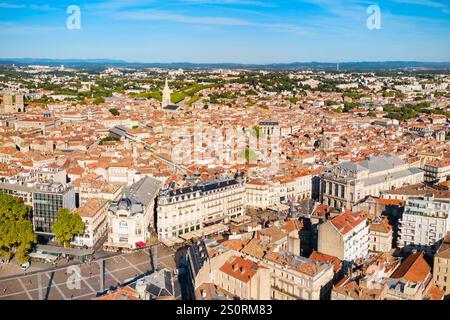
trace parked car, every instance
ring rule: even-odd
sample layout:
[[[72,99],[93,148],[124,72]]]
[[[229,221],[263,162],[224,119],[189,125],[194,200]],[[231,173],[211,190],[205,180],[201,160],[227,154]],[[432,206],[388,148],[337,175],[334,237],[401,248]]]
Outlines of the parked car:
[[[26,271],[30,266],[30,262],[25,262],[27,263],[24,263],[20,265],[20,269],[23,271]]]
[[[0,257],[0,267],[3,263],[4,265],[4,261],[3,258]]]

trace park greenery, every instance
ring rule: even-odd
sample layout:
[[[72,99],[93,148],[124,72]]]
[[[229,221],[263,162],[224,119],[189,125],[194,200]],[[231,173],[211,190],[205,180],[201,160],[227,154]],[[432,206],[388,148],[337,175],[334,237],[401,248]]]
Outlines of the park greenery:
[[[111,108],[110,110],[109,108],[109,112],[114,116],[119,116],[120,114],[120,112],[115,108]]]
[[[80,216],[74,213],[72,213],[66,208],[62,208],[57,211],[57,219],[52,226],[52,230],[55,235],[56,240],[59,244],[63,244],[65,248],[69,248],[73,236],[84,233],[84,224]]]
[[[99,145],[104,145],[105,142],[118,141],[119,141],[119,139],[114,137],[108,136],[109,137],[102,138],[99,143]]]
[[[197,95],[195,95],[191,97],[187,102],[188,105],[191,105],[199,100],[201,98]]]
[[[422,113],[427,114],[436,114],[445,115],[449,118],[450,114],[442,109],[435,108],[431,108],[430,104],[427,102],[422,102],[417,104],[406,104],[402,106],[389,106],[391,105],[384,106],[384,111],[388,112],[385,118],[395,119],[401,121],[406,121],[413,118]]]
[[[190,84],[186,86],[183,82],[175,82],[171,83],[171,87],[175,89],[180,90],[171,94],[171,102],[175,104],[179,103],[187,98],[191,98],[186,102],[189,104],[196,102],[200,98],[198,94],[200,91],[208,88],[212,88],[216,86],[216,84]],[[162,92],[157,89],[157,86],[154,91],[148,92],[131,93],[128,95],[130,98],[153,99],[160,101],[162,101]]]
[[[6,262],[15,256],[20,263],[27,262],[29,259],[28,254],[33,245],[37,240],[36,236],[33,231],[33,226],[31,220],[31,207],[24,204],[22,200],[18,198],[6,195],[0,191],[0,254]]]
[[[104,103],[105,101],[106,100],[102,97],[97,97],[99,98],[94,99],[93,103],[94,105],[98,105]]]

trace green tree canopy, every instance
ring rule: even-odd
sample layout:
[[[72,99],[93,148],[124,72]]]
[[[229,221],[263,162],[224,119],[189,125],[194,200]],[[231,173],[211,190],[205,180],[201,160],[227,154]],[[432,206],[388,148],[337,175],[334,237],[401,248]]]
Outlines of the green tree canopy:
[[[109,137],[102,138],[99,143],[99,145],[104,145],[105,142],[115,141],[119,141],[119,139],[115,137],[107,136]]]
[[[97,97],[93,102],[94,105],[98,105],[104,103],[105,101],[106,100],[102,97]]]
[[[251,134],[257,138],[258,139],[262,137],[263,137],[263,132],[261,130],[260,126],[256,125],[252,127]]]
[[[36,241],[36,236],[33,231],[33,226],[31,220],[31,207],[24,204],[22,200],[18,198],[6,195],[0,192],[0,255],[4,257],[7,262],[14,254],[21,263],[28,261],[28,253],[32,246]]]
[[[120,114],[120,112],[115,108],[111,108],[110,110],[109,108],[109,112],[114,116],[119,116]]]
[[[76,214],[72,213],[66,208],[58,209],[57,215],[57,219],[52,226],[52,230],[56,237],[57,242],[64,245],[65,247],[69,247],[71,239],[76,235],[84,232],[84,224],[80,216]]]

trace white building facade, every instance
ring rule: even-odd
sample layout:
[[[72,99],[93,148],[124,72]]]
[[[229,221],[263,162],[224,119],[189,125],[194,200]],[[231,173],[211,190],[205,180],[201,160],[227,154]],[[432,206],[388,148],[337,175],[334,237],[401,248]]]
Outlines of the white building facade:
[[[154,225],[155,201],[161,185],[160,181],[146,176],[142,179],[131,186],[125,189],[120,200],[112,202],[109,208],[108,217],[108,237],[107,241],[104,245],[105,248],[114,250],[121,249],[129,250],[136,249],[140,244],[145,243],[151,238],[151,231]]]
[[[375,157],[369,157],[364,161],[358,163],[344,162],[328,170],[321,178],[321,195],[322,203],[337,208],[342,208],[351,209],[354,204],[369,195],[375,196],[379,196],[381,192],[404,186],[422,182],[424,178],[424,171],[418,168],[411,167],[400,158],[391,154],[386,153],[381,156]]]
[[[245,187],[243,182],[233,179],[227,180],[201,183],[180,189],[162,190],[158,198],[157,205],[157,223],[158,237],[160,240],[181,235],[188,232],[197,231],[207,226],[223,222],[227,222],[231,219],[245,215]]]
[[[426,251],[433,251],[437,249],[441,241],[450,229],[450,200],[437,200],[432,197],[419,197],[415,198],[410,198],[406,201],[405,210],[400,221],[398,246],[413,249],[422,249]]]

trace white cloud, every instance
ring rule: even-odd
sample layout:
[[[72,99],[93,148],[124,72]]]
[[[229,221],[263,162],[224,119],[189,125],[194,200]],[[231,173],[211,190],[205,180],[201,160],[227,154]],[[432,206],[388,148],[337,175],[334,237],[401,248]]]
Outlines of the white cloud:
[[[138,11],[131,11],[119,13],[116,15],[119,17],[132,20],[164,21],[180,23],[192,24],[215,25],[238,26],[243,26],[251,24],[247,21],[239,19],[223,17],[201,16],[191,16],[174,13],[166,11],[150,10],[140,10]]]
[[[276,5],[272,3],[268,2],[253,0],[178,0],[181,2],[185,3],[198,4],[219,5],[237,5],[248,6],[267,7],[275,7]]]
[[[0,2],[0,10],[1,8],[6,9],[22,9],[41,10],[50,10],[54,9],[47,4],[41,5],[33,4],[29,5],[19,4],[13,4],[4,2]]]
[[[287,32],[299,35],[310,35],[311,33],[305,29],[295,24],[273,23],[264,23],[254,22],[246,20],[226,17],[204,16],[196,16],[184,15],[168,11],[150,10],[140,10],[138,11],[130,11],[117,13],[114,15],[116,18],[123,19],[147,21],[158,21],[179,23],[199,25],[210,26],[230,26],[257,27],[264,28],[279,32]]]
[[[417,5],[424,6],[432,7],[437,8],[445,8],[446,6],[446,5],[436,1],[428,0],[391,0],[394,2],[400,3]]]
[[[25,5],[9,4],[10,3],[1,2],[0,4],[0,8],[11,9],[21,9],[26,7]]]

